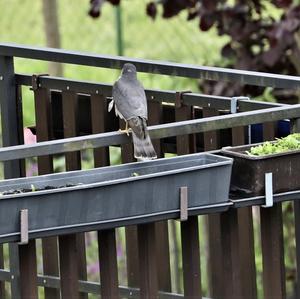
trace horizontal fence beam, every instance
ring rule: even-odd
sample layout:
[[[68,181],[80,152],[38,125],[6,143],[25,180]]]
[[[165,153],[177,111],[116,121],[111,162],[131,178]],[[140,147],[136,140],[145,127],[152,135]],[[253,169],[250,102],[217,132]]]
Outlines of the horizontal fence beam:
[[[233,203],[232,208],[239,208],[253,206],[258,206],[265,205],[266,201],[266,197],[264,196],[255,196],[255,197],[236,199],[232,200]],[[296,191],[291,191],[280,193],[273,194],[273,199],[274,203],[276,203],[288,201],[300,200],[300,190],[294,190]]]
[[[72,64],[100,67],[114,69],[121,69],[124,63],[132,63],[136,65],[138,71],[141,72],[192,78],[219,81],[227,81],[236,83],[260,86],[282,88],[291,88],[300,89],[300,77],[248,71],[214,67],[199,66],[195,65],[142,59],[136,59],[119,56],[99,55],[66,50],[49,48],[28,46],[6,43],[0,43],[0,55],[7,56],[49,61]]]
[[[112,85],[103,83],[84,81],[72,80],[58,77],[42,76],[39,79],[39,88],[43,88],[59,90],[70,90],[78,93],[99,94],[106,96],[111,96],[112,92]],[[232,98],[228,97],[218,96],[195,93],[184,93],[182,96],[183,103],[191,106],[208,107],[217,109],[230,110]],[[240,112],[275,107],[281,107],[287,105],[284,104],[265,102],[240,99],[242,100],[238,100],[238,107]],[[176,91],[162,90],[147,89],[145,90],[147,98],[161,102],[175,103],[176,97],[177,96]],[[16,84],[30,86],[32,85],[32,76],[23,74],[16,74]]]
[[[38,286],[51,288],[58,289],[60,288],[60,278],[55,276],[39,275],[37,280]],[[101,289],[101,285],[95,282],[85,281],[79,280],[79,288],[81,292],[85,293],[96,294],[100,294]],[[140,298],[140,291],[138,288],[134,288],[119,286],[120,297],[124,297],[129,298],[136,299]],[[159,299],[171,299],[184,298],[183,294],[168,293],[159,291]],[[12,281],[12,274],[7,270],[0,269],[0,280],[10,282]],[[202,299],[210,299],[204,297]]]
[[[30,239],[34,239],[39,238],[57,235],[74,233],[104,229],[115,227],[123,226],[146,223],[164,220],[178,219],[181,210],[169,210],[158,213],[141,215],[140,217],[131,217],[116,219],[112,221],[93,222],[93,223],[88,222],[77,224],[72,224],[59,227],[57,226],[44,229],[34,230],[29,230],[29,235]],[[188,212],[189,216],[198,215],[203,215],[219,213],[231,209],[254,206],[260,206],[265,204],[265,196],[253,197],[230,200],[226,203],[220,204],[212,204],[205,206],[188,208]],[[300,190],[274,194],[273,198],[275,203],[283,202],[285,201],[300,200]],[[20,239],[20,231],[0,236],[1,243],[16,242]],[[0,272],[0,280],[9,280],[13,279],[5,272]],[[20,197],[20,202],[23,200]]]
[[[149,131],[151,138],[158,139],[175,136],[198,133],[254,124],[281,120],[284,119],[294,119],[300,117],[300,104],[289,106],[272,108],[226,115],[176,122],[153,126],[149,127]],[[109,133],[96,134],[50,141],[27,145],[22,145],[0,148],[0,161],[4,161],[20,159],[38,156],[76,151],[93,148],[131,143],[131,137],[121,132],[107,132]]]
[[[164,211],[160,212],[144,214],[137,216],[125,217],[90,222],[87,216],[83,223],[67,223],[64,225],[58,224],[44,228],[29,230],[29,238],[33,239],[76,233],[100,230],[103,229],[109,229],[124,226],[134,225],[173,219],[178,219],[180,215],[180,209],[165,209]],[[212,213],[218,213],[227,211],[233,204],[232,202],[224,202],[226,203],[213,204],[191,207],[188,208],[188,216],[199,215],[204,215]],[[19,230],[12,232],[11,228],[9,233],[0,234],[0,243],[19,242],[21,234]],[[22,198],[20,198],[15,202],[17,205],[22,204]],[[74,217],[74,213],[76,213],[76,209],[72,210],[70,215]],[[14,207],[14,211],[18,211],[19,207]],[[9,217],[13,227],[12,219],[15,217]],[[5,206],[9,201],[3,202]],[[31,211],[31,208],[27,209]]]

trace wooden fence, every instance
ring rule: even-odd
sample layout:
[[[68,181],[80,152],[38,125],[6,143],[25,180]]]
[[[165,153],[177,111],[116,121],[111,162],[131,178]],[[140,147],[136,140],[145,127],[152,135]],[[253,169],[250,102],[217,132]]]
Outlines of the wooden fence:
[[[9,244],[10,271],[4,269],[3,247],[0,248],[0,298],[5,298],[4,282],[10,283],[11,298],[38,298],[38,286],[44,287],[45,298],[88,298],[89,293],[97,294],[104,298],[202,298],[200,256],[205,253],[200,252],[198,215],[192,215],[185,221],[180,223],[181,231],[182,263],[184,294],[172,294],[168,220],[143,223],[125,226],[126,244],[127,287],[119,287],[116,247],[115,228],[98,230],[98,243],[100,271],[100,283],[87,282],[85,234],[81,229],[77,231],[45,234],[42,239],[43,275],[37,275],[36,239],[31,236],[28,244],[20,245],[13,240]],[[300,78],[213,68],[205,68],[175,64],[88,55],[58,50],[27,48],[9,45],[0,45],[0,92],[3,146],[23,145],[22,100],[21,86],[32,86],[34,98],[36,123],[35,130],[38,142],[50,141],[48,150],[38,155],[38,169],[39,175],[53,173],[53,154],[64,151],[50,146],[53,140],[117,131],[121,124],[112,113],[107,112],[108,101],[111,96],[111,86],[103,84],[28,74],[15,74],[13,67],[13,57],[20,57],[113,68],[120,68],[123,62],[128,61],[135,63],[139,71],[209,79],[233,81],[248,84],[286,88],[300,88]],[[164,157],[167,152],[179,155],[215,150],[228,145],[239,145],[248,143],[248,125],[252,123],[263,123],[263,140],[273,140],[277,134],[277,119],[290,119],[295,131],[300,112],[298,104],[293,111],[290,106],[259,102],[243,99],[237,101],[238,111],[232,111],[233,99],[172,91],[147,90],[150,135],[155,138],[154,145],[159,157]],[[257,274],[255,259],[252,203],[240,204],[238,208],[230,201],[228,206],[208,208],[198,213],[207,215],[206,227],[208,246],[208,268],[201,271],[207,273],[210,298],[246,298],[257,299]],[[288,196],[279,197],[272,208],[260,208],[261,249],[263,262],[263,291],[265,299],[286,298],[286,283],[283,234],[282,200],[294,200],[295,235],[297,246],[300,239],[299,206],[299,192]],[[29,156],[33,147],[26,152],[26,147],[21,147],[14,153],[19,160],[11,158],[1,159],[8,151],[0,151],[0,160],[10,160],[5,163],[5,177],[10,178],[25,176],[24,158]],[[88,146],[82,142],[72,151],[65,153],[65,171],[81,170],[81,149]],[[120,142],[122,163],[134,162],[132,145],[118,133],[111,137],[117,140],[110,145]],[[110,166],[109,144],[98,148],[92,144],[94,151],[94,167]],[[171,131],[173,122],[184,125],[183,120],[202,120],[199,125],[192,122]],[[300,263],[299,245],[296,251],[297,267]],[[259,206],[264,198],[258,198]],[[297,275],[295,286],[299,287]]]

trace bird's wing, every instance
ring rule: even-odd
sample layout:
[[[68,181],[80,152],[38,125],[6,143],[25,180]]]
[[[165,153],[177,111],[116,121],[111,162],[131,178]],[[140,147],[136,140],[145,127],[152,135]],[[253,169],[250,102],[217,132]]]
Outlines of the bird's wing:
[[[114,100],[112,99],[108,106],[108,112],[110,112],[113,108],[114,104]]]
[[[140,117],[133,117],[128,120],[128,124],[129,126],[135,134],[139,139],[144,139],[145,137],[145,132],[147,129],[147,127],[146,120]]]
[[[137,81],[126,81],[121,78],[113,85],[113,97],[115,105],[122,116],[127,120],[134,117],[141,117],[147,119],[147,102],[144,90],[141,84]]]

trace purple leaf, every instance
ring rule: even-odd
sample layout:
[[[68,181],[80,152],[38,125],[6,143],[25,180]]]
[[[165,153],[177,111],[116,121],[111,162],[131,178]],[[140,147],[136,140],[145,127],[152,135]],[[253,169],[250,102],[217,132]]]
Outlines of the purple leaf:
[[[263,54],[262,59],[265,64],[269,67],[273,67],[280,59],[284,54],[284,48],[281,44],[277,44],[277,45],[264,53]]]
[[[157,12],[157,7],[155,3],[153,2],[151,2],[147,4],[146,11],[147,15],[151,17],[154,20],[156,18]]]
[[[231,43],[226,44],[222,49],[221,52],[222,56],[226,58],[230,58],[235,57],[236,54],[231,45]]]
[[[273,2],[277,7],[282,8],[286,8],[290,6],[292,4],[293,0],[274,0]]]
[[[104,0],[91,0],[90,2],[90,6],[89,15],[93,18],[98,18],[101,14],[101,8],[104,2]]]
[[[213,26],[215,22],[215,18],[214,14],[210,14],[208,13],[201,16],[201,17],[199,26],[202,31],[207,31]]]

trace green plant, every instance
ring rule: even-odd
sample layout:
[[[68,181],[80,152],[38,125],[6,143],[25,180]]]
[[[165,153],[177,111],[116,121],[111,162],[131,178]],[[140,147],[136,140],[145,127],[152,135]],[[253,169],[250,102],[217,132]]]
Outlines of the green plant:
[[[293,150],[300,150],[300,133],[293,133],[295,134],[291,134],[286,137],[279,139],[278,139],[274,142],[267,141],[257,146],[251,147],[250,151],[245,152],[249,155],[256,156],[261,156],[285,152]]]

